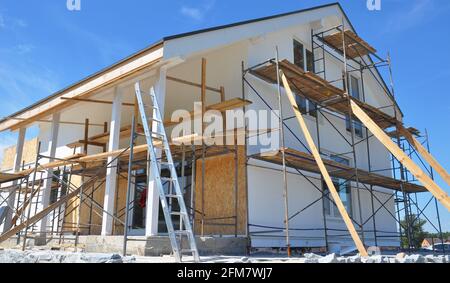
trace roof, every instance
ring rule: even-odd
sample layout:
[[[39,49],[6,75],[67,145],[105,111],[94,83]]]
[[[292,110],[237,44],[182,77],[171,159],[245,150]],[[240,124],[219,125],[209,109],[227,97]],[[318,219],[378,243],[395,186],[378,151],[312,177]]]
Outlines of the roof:
[[[347,15],[340,4],[337,2],[327,4],[280,14],[243,21],[230,24],[213,27],[169,36],[167,36],[151,45],[117,62],[112,65],[101,70],[57,92],[34,103],[27,107],[16,112],[1,120],[0,119],[0,124],[11,118],[21,114],[42,104],[62,94],[68,90],[76,87],[88,81],[93,78],[97,77],[106,72],[113,69],[118,66],[158,46],[163,46],[164,42],[180,38],[213,31],[244,25],[257,22],[263,21],[311,11],[333,6],[337,6],[340,10],[352,29],[356,32],[356,30],[350,21]],[[401,110],[392,94],[391,94],[387,85],[376,67],[375,70],[385,87],[391,99],[396,105],[401,113]]]

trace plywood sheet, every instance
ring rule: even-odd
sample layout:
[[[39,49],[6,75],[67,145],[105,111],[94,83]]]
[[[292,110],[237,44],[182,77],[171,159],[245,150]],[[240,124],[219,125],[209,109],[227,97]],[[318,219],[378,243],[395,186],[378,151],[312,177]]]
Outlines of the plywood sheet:
[[[205,164],[205,189],[202,190],[202,160],[198,160],[196,166],[196,176],[195,209],[202,212],[202,198],[204,198],[204,207],[203,209],[206,219],[232,217],[236,215],[235,210],[235,156],[233,152],[228,154],[207,158]],[[238,191],[237,195],[238,203],[238,235],[245,234],[247,222],[246,179],[246,165],[245,148],[241,145],[238,150]],[[204,225],[204,235],[235,235],[235,219],[224,219],[222,220],[205,220],[209,224],[233,224],[229,226]],[[201,216],[196,214],[195,231],[197,235],[201,233]],[[205,193],[203,197],[202,191]]]

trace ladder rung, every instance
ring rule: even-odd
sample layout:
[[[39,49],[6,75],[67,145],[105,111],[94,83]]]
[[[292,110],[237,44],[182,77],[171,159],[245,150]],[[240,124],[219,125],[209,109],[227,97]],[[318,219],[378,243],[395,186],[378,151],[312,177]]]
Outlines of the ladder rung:
[[[166,181],[176,181],[177,179],[176,178],[168,177],[161,177],[161,180]]]
[[[162,121],[158,119],[152,118],[147,118],[148,121],[157,122],[158,123],[162,123]]]
[[[174,212],[175,211],[171,212],[171,215],[179,216],[183,216],[188,214],[187,213],[181,212],[180,211]]]
[[[189,235],[189,232],[186,230],[177,230],[173,232],[177,235]]]
[[[166,195],[167,198],[179,198],[182,196],[171,194]]]

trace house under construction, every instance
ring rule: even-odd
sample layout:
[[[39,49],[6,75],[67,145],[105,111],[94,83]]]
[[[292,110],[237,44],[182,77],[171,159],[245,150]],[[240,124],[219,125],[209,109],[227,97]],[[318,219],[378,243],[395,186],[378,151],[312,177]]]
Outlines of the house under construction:
[[[246,253],[255,248],[281,248],[290,254],[292,250],[311,250],[346,253],[356,251],[366,256],[368,247],[411,249],[411,244],[401,247],[401,238],[413,242],[411,226],[420,218],[425,219],[442,235],[438,209],[450,210],[450,197],[433,181],[435,171],[450,186],[450,177],[443,167],[430,155],[427,134],[403,124],[403,114],[395,99],[390,57],[382,58],[373,47],[359,36],[339,4],[331,4],[299,11],[167,37],[153,45],[0,121],[0,131],[18,131],[17,145],[7,151],[0,176],[1,200],[2,245],[59,245],[69,243],[89,251],[119,251],[149,255],[171,253],[179,262],[185,254],[198,261],[202,254],[223,254]],[[267,110],[276,116],[255,128],[249,125],[247,112]],[[25,142],[26,129],[36,125],[40,128],[38,138]],[[215,118],[221,117],[222,131],[208,132],[207,126]],[[419,206],[416,194],[430,194],[426,206]],[[435,205],[438,219],[429,219],[424,210]],[[185,130],[198,120],[201,126],[191,132]],[[276,146],[264,144],[262,137],[276,141]],[[380,68],[387,70],[389,86],[381,74]],[[184,110],[183,115],[173,120],[173,112]],[[173,132],[181,129],[183,134],[174,137]],[[236,119],[228,119],[228,113],[235,113]]]

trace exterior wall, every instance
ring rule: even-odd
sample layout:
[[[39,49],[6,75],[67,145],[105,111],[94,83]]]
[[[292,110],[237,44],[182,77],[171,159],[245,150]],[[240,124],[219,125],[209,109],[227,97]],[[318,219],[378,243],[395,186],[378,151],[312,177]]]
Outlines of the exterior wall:
[[[300,41],[311,51],[311,25],[305,24],[263,34],[228,45],[218,50],[211,48],[210,52],[200,55],[208,60],[207,83],[211,86],[225,86],[227,98],[241,97],[241,72],[240,63],[244,60],[246,68],[275,57],[275,48],[278,47],[280,60],[287,59],[293,63],[293,38]],[[284,228],[284,207],[281,172],[275,170],[280,168],[272,164],[251,160],[248,167],[248,197],[250,233],[270,229],[256,226],[262,226]],[[324,246],[322,202],[319,201],[292,220],[291,242],[292,246]],[[384,246],[399,246],[398,238],[392,236],[397,230],[396,223],[390,213],[394,213],[394,201],[391,197],[392,191],[374,187],[376,197],[373,210],[379,210],[375,218],[378,244]],[[294,170],[290,170],[288,182],[289,190],[290,215],[319,198],[322,194]],[[325,118],[319,117],[321,152],[338,154],[351,151],[351,147],[343,140]],[[176,109],[183,108],[200,99],[200,89],[183,87],[169,83],[168,87],[166,116]],[[364,223],[371,215],[372,209],[370,193],[364,189],[356,190],[356,183],[352,182],[352,218],[359,222],[361,217]],[[364,85],[364,95],[367,102],[377,108],[392,104],[381,86],[367,71],[363,75]],[[194,56],[179,66],[169,71],[169,75],[197,82],[200,82],[200,56]],[[372,171],[390,168],[390,155],[383,145],[372,137],[369,141],[371,164]],[[274,109],[278,108],[276,87],[251,76],[246,77],[268,104]],[[253,247],[285,247],[284,232],[265,234],[251,235]],[[285,131],[287,147],[302,151],[306,151],[299,141],[306,144],[295,119],[286,120],[287,125],[295,134]],[[331,245],[338,249],[343,249],[354,246],[351,238],[342,231],[329,231],[329,240]],[[332,81],[342,78],[343,64],[327,54],[326,58],[327,80]],[[356,163],[359,169],[368,170],[368,155],[366,142],[361,142],[356,149],[357,158]],[[350,141],[352,136],[346,129],[344,116],[340,115],[326,114],[331,123]],[[254,103],[246,108],[258,110],[269,108],[246,86],[246,98]],[[364,239],[366,244],[374,245],[373,220],[368,220],[364,227]],[[347,230],[341,218],[328,218],[327,223],[328,229]],[[306,116],[306,122],[317,144],[316,122],[314,117]],[[292,117],[294,114],[283,92],[284,118]],[[315,177],[314,184],[321,189],[320,176],[306,172],[302,173]],[[249,146],[248,155],[259,153],[262,147]],[[208,104],[219,102],[212,93],[208,95]],[[203,36],[195,37],[192,39],[193,46]],[[255,163],[272,169],[255,168]],[[393,115],[393,109],[385,108],[386,113]],[[390,212],[381,207],[379,201],[383,202]],[[379,173],[390,176],[391,172],[387,170]],[[323,23],[332,23],[334,19],[325,19]],[[352,155],[345,155],[353,165]],[[342,81],[334,84],[342,89]],[[182,51],[167,50],[170,54]],[[356,142],[362,139],[356,137]]]

